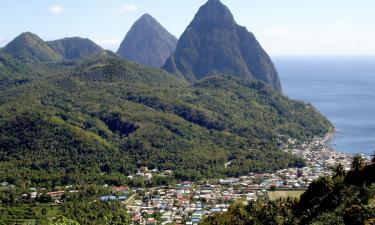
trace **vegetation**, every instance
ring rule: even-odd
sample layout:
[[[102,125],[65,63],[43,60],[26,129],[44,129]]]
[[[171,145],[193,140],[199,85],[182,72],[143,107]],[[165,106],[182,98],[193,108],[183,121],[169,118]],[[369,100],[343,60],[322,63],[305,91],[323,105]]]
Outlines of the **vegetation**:
[[[244,80],[231,77],[210,77],[191,85],[178,77],[166,73],[159,69],[154,69],[128,62],[109,52],[103,52],[76,62],[35,65],[31,74],[15,73],[11,76],[23,78],[24,82],[6,84],[0,91],[0,180],[10,180],[21,186],[31,184],[52,187],[58,185],[93,183],[124,184],[128,182],[127,175],[134,173],[139,166],[173,170],[176,179],[196,180],[205,177],[237,176],[252,171],[270,171],[296,165],[303,165],[302,160],[278,150],[278,144],[285,142],[289,137],[303,141],[327,133],[331,128],[331,124],[310,105],[291,100],[259,81]],[[230,167],[223,166],[228,161],[233,161]]]
[[[29,223],[41,225],[91,225],[114,224],[125,225],[130,224],[130,220],[124,205],[118,202],[102,202],[97,199],[100,195],[110,194],[107,189],[94,186],[86,186],[79,189],[79,193],[67,193],[62,196],[62,204],[54,204],[54,200],[44,194],[38,197],[34,200],[27,198],[20,198],[21,194],[27,192],[27,190],[17,189],[0,189],[0,224],[29,224]]]
[[[87,56],[103,51],[103,49],[92,41],[91,40],[77,37],[73,37],[75,38],[64,38],[64,39],[47,42],[48,46],[56,52],[62,57],[65,59],[70,60],[80,59]]]
[[[273,191],[269,191],[268,194],[268,198],[272,201],[274,201],[282,198],[286,198],[290,197],[291,198],[295,198],[299,199],[300,197],[304,192],[303,190],[297,191],[293,191],[285,190],[287,191],[280,190],[277,190]]]
[[[235,225],[240,224],[259,225],[263,224],[276,225],[325,225],[329,224],[336,225],[367,225],[374,224],[375,214],[375,208],[371,205],[375,194],[375,164],[367,165],[357,164],[363,160],[359,157],[355,157],[353,161],[353,166],[352,170],[345,174],[339,173],[335,173],[333,177],[322,177],[312,183],[306,192],[301,196],[299,202],[297,198],[280,198],[274,201],[266,199],[262,199],[256,202],[251,202],[246,206],[239,204],[233,205],[228,212],[205,219],[202,224],[211,224],[222,225],[227,224]],[[339,168],[334,171],[341,171]]]
[[[29,32],[25,32],[27,33],[23,33],[17,37],[7,45],[2,50],[7,53],[13,57],[25,63],[30,63],[42,61],[45,62],[51,62],[56,61],[61,59],[61,56],[53,50],[41,39],[36,35]]]

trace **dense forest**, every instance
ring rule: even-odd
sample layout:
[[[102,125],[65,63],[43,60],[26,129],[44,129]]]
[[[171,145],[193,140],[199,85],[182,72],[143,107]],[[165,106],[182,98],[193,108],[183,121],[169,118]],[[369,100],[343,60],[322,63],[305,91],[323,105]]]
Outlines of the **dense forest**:
[[[364,165],[364,160],[359,154],[353,158],[352,169],[347,173],[340,164],[335,168],[333,177],[322,177],[312,183],[306,192],[301,196],[300,200],[289,198],[272,201],[264,199],[255,202],[251,202],[247,205],[237,204],[233,205],[227,213],[220,214],[213,217],[206,218],[202,225],[297,225],[371,225],[375,224],[375,210],[374,206],[375,190],[375,155],[371,165]]]
[[[172,169],[177,180],[195,180],[205,177],[236,176],[253,171],[268,171],[303,164],[303,160],[281,151],[278,146],[290,138],[306,141],[318,136],[322,136],[331,130],[332,125],[310,105],[289,99],[260,81],[238,79],[231,76],[209,77],[191,85],[177,75],[169,74],[160,69],[149,68],[123,60],[114,53],[104,51],[77,61],[66,61],[51,63],[36,62],[23,64],[4,53],[1,58],[3,63],[0,94],[0,180],[14,180],[19,187],[31,184],[45,186],[100,183],[105,184],[125,184],[127,175],[136,172],[137,167],[144,166],[161,170]],[[233,162],[229,168],[223,165],[229,161]]]

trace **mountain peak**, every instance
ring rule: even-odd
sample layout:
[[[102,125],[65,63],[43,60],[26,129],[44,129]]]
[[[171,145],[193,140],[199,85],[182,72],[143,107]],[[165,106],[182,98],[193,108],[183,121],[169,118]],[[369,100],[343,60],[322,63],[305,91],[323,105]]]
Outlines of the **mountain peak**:
[[[15,38],[12,42],[9,43],[12,43],[14,41],[19,41],[28,42],[35,41],[40,42],[44,42],[39,36],[31,32],[24,32],[22,33]]]
[[[179,39],[174,55],[167,60],[163,68],[172,73],[180,73],[190,82],[194,82],[208,76],[217,75],[229,75],[240,78],[261,80],[278,90],[282,90],[278,74],[270,58],[260,45],[253,34],[249,32],[246,28],[238,25],[229,9],[218,0],[208,0],[198,11],[193,20]]]
[[[177,39],[171,34],[154,18],[150,14],[145,14],[135,22],[121,44],[117,54],[121,55],[124,58],[137,63],[149,66],[158,67],[162,66],[166,60],[174,51],[177,43]]]
[[[212,27],[232,27],[236,24],[233,16],[229,9],[219,0],[209,0],[206,4],[201,7],[195,16],[194,20],[193,20],[191,25],[197,25],[202,26],[206,28],[211,26]]]
[[[58,53],[53,50],[37,35],[30,32],[24,32],[18,36],[4,47],[4,51],[13,57],[23,62],[44,61],[48,62],[52,61],[56,61],[61,58]]]
[[[144,13],[133,25],[133,27],[142,26],[146,26],[152,29],[155,29],[157,27],[163,27],[154,17],[147,13]]]
[[[34,38],[39,38],[40,39],[37,35],[31,32],[27,31],[28,32],[24,32],[19,35],[18,38],[25,38],[29,37]]]
[[[149,20],[147,19],[157,20],[149,14],[147,13],[143,14],[139,19],[140,20]]]
[[[47,42],[48,45],[56,52],[66,59],[71,60],[79,59],[89,55],[103,51],[103,49],[88,38],[74,37],[68,37],[70,38],[65,38],[58,40]]]

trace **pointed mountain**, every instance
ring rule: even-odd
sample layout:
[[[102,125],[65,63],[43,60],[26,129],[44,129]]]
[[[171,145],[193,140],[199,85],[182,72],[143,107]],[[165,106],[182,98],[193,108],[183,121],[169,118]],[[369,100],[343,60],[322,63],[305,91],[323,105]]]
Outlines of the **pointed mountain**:
[[[52,41],[47,42],[48,46],[58,53],[64,58],[70,60],[80,59],[89,55],[90,55],[103,51],[103,49],[95,43],[92,41],[88,39],[78,37],[75,37],[71,38],[66,38],[58,40]]]
[[[124,58],[137,63],[149,66],[157,67],[161,67],[165,63],[166,59],[172,55],[175,49],[177,43],[177,39],[171,34],[157,21],[153,17],[148,14],[144,14],[139,20],[134,23],[130,30],[121,44],[119,49],[117,53]]]
[[[245,27],[240,26],[236,23],[232,14],[228,8],[218,0],[209,0],[206,4],[201,7],[193,20],[182,35],[178,42],[174,55],[168,59],[163,68],[172,73],[181,73],[189,82],[194,82],[210,75],[230,75],[242,78],[260,80],[270,85],[277,90],[281,90],[281,86],[278,74],[270,58],[258,42],[253,34],[248,31]]]
[[[3,52],[7,53],[16,59],[20,60],[22,62],[26,62],[28,63],[40,61],[45,62],[51,62],[60,60],[61,56],[52,49],[40,38],[36,35],[30,32],[26,32],[21,34],[3,48]]]

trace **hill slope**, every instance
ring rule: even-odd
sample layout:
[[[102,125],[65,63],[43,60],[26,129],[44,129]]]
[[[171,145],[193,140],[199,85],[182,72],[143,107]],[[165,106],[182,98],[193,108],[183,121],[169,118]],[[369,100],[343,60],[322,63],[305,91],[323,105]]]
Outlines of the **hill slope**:
[[[163,68],[172,73],[181,73],[188,81],[193,82],[207,76],[216,75],[232,75],[240,78],[261,80],[278,90],[282,90],[278,74],[270,58],[260,45],[252,33],[248,32],[246,28],[237,25],[229,9],[218,0],[209,0],[206,4],[201,7],[193,20],[179,39],[174,55],[168,59]]]
[[[5,46],[3,49],[4,52],[21,61],[27,63],[38,62],[42,61],[43,62],[52,62],[60,60],[61,56],[52,49],[41,39],[36,35],[30,32],[26,32],[21,34]]]
[[[29,82],[19,85],[14,85],[0,90],[0,172],[0,180],[8,178],[35,183],[51,182],[56,185],[71,183],[125,183],[127,174],[135,172],[137,166],[145,165],[151,168],[172,169],[178,179],[196,179],[203,177],[244,174],[250,171],[268,171],[293,165],[300,160],[277,149],[278,142],[290,137],[304,140],[327,133],[331,127],[330,123],[310,106],[303,103],[290,100],[261,82],[245,80],[227,76],[209,77],[193,85],[189,85],[184,80],[169,74],[160,69],[153,69],[123,60],[113,53],[103,52],[80,61],[70,67],[59,70],[46,70],[43,79],[30,78]],[[227,168],[223,164],[232,160],[232,165]]]
[[[63,58],[70,60],[80,59],[89,55],[97,53],[104,50],[102,48],[93,42],[91,40],[77,37],[73,37],[75,38],[64,38],[64,39],[47,42],[48,46],[52,48],[55,52],[59,53]]]
[[[9,55],[1,50],[0,51],[0,76],[3,77],[10,77],[15,74],[23,73],[27,72],[28,69],[26,65],[23,64],[17,60],[13,58]]]
[[[174,51],[177,43],[177,39],[171,34],[158,22],[154,18],[148,14],[144,14],[138,21],[136,21],[130,30],[121,44],[117,53],[126,59],[145,65],[155,67],[160,67],[164,64],[166,60]]]

